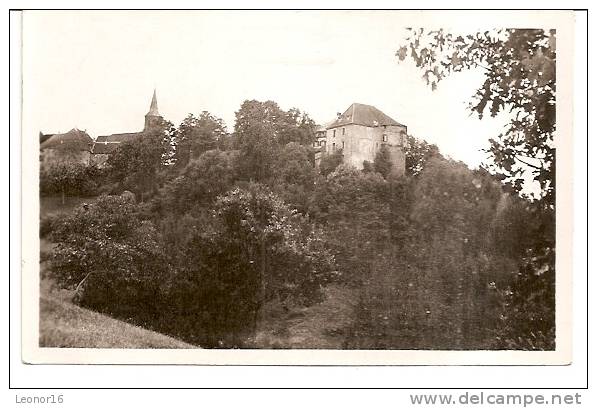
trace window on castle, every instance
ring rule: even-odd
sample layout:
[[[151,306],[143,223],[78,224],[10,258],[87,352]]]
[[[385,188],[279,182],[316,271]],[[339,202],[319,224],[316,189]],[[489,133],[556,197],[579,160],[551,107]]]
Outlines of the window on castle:
[[[336,135],[336,131],[334,128],[333,133],[333,137],[337,136]]]
[[[387,142],[388,138],[386,134],[383,134],[382,136],[382,140],[383,142]]]
[[[345,128],[342,128],[342,135],[345,135]]]
[[[335,153],[336,149],[336,145],[334,142],[332,145],[332,149]]]
[[[345,141],[342,141],[342,148],[344,151],[345,145]]]

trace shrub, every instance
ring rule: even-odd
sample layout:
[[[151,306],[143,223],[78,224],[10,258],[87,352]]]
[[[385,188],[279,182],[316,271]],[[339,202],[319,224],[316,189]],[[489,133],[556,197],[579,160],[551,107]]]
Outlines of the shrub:
[[[392,162],[388,148],[384,145],[382,145],[380,150],[377,153],[374,160],[373,165],[374,170],[379,173],[385,178],[387,178],[391,171],[392,167]]]
[[[53,225],[59,217],[60,216],[54,215],[48,215],[40,218],[40,238],[45,238],[49,236],[49,235],[53,230]]]
[[[77,162],[72,162],[60,161],[42,169],[40,172],[40,195],[45,196],[60,194],[64,202],[65,196],[89,196],[95,194],[102,177],[102,173],[96,166],[90,166]]]
[[[206,347],[236,347],[246,345],[247,339],[255,332],[262,304],[273,299],[305,305],[322,300],[321,286],[333,276],[333,259],[324,246],[320,233],[312,228],[307,219],[291,209],[272,193],[259,186],[251,185],[248,190],[236,189],[218,198],[213,213],[198,213],[182,216],[174,214],[160,222],[158,231],[151,222],[144,219],[146,207],[122,196],[101,196],[95,204],[80,207],[71,214],[59,218],[53,223],[52,240],[57,243],[51,262],[51,275],[62,287],[76,289],[75,300],[82,305]]]
[[[206,207],[213,203],[217,196],[226,192],[236,179],[235,161],[237,153],[227,151],[211,150],[204,153],[196,159],[190,161],[177,177],[166,184],[161,190],[159,195],[154,201],[155,210],[163,215],[173,212],[183,214],[197,207]]]
[[[324,176],[326,176],[334,171],[343,161],[343,154],[341,150],[337,150],[331,154],[327,154],[323,156],[320,162],[319,167],[320,173]]]
[[[117,316],[126,317],[144,315],[148,310],[144,308],[154,300],[165,272],[162,253],[157,232],[151,222],[139,220],[135,204],[125,198],[117,196],[101,196],[96,203],[81,206],[72,213],[56,219],[52,224],[54,228],[51,234],[51,240],[56,243],[51,262],[51,276],[63,287],[77,290],[75,299],[82,305]]]

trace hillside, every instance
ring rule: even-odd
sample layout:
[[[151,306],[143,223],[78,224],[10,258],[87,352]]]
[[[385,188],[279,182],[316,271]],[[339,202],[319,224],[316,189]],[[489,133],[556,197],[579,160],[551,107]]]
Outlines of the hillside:
[[[51,296],[41,296],[40,301],[40,347],[108,348],[196,348],[194,346],[164,335],[135,326],[109,317],[103,314],[97,313]]]

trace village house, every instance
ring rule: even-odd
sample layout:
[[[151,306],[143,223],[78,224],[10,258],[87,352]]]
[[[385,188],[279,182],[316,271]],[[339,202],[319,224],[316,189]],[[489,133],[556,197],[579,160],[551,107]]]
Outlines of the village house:
[[[53,163],[64,162],[77,162],[85,165],[89,164],[94,141],[85,131],[74,128],[65,133],[47,134],[40,133],[40,165],[41,169],[46,168]]]

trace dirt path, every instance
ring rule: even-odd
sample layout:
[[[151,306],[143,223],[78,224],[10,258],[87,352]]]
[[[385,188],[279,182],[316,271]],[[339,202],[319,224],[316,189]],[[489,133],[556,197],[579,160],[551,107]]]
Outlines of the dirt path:
[[[330,285],[325,290],[326,299],[322,302],[307,308],[289,311],[285,316],[272,317],[263,322],[256,337],[256,346],[267,348],[292,348],[327,349],[343,349],[346,331],[353,322],[354,310],[357,300],[355,290],[337,285]]]

